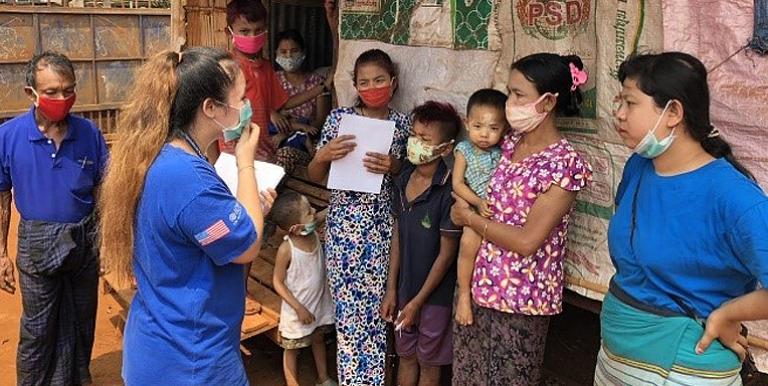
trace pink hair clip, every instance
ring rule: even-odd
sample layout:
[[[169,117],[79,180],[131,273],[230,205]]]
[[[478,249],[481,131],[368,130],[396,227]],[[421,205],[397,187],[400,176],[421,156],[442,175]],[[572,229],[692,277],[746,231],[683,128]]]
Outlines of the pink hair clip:
[[[571,91],[575,91],[578,87],[587,83],[588,77],[586,70],[581,70],[573,63],[569,63],[570,70],[572,78],[572,82]]]

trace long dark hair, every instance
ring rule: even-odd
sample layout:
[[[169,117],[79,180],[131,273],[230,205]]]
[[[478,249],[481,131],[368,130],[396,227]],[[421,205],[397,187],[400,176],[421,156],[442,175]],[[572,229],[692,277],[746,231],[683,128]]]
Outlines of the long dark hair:
[[[551,93],[558,94],[556,106],[556,112],[561,116],[577,116],[580,112],[579,106],[583,98],[581,92],[578,88],[571,92],[573,81],[570,69],[570,64],[574,64],[579,70],[584,70],[583,61],[577,55],[560,55],[552,53],[537,53],[522,58],[512,64],[511,69],[520,71],[528,80],[534,84],[539,94]]]
[[[658,107],[662,108],[671,100],[676,100],[681,104],[684,111],[684,119],[689,134],[698,141],[707,153],[716,158],[724,158],[749,179],[754,180],[752,173],[735,159],[730,145],[719,135],[719,131],[710,123],[710,96],[707,80],[707,71],[701,61],[691,55],[680,52],[665,52],[657,54],[647,54],[633,55],[623,62],[619,68],[618,76],[621,82],[627,79],[631,79],[637,82],[638,88],[647,95],[651,96]]]

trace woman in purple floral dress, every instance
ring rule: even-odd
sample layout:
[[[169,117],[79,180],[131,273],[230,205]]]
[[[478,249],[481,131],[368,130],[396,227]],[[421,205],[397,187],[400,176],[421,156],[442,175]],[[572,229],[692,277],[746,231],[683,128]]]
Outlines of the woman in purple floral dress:
[[[581,95],[578,87],[586,82],[586,73],[579,57],[542,53],[525,57],[513,64],[508,82],[509,95],[506,108],[506,115],[512,130],[502,142],[502,158],[489,184],[489,205],[493,214],[488,219],[473,212],[465,201],[458,199],[452,210],[453,221],[458,225],[469,226],[482,236],[484,240],[475,261],[459,261],[458,302],[472,302],[472,314],[468,321],[465,317],[456,324],[454,339],[454,385],[539,385],[541,378],[541,367],[550,316],[562,312],[563,268],[568,220],[578,191],[585,188],[591,179],[591,166],[557,130],[555,116],[577,116]]]

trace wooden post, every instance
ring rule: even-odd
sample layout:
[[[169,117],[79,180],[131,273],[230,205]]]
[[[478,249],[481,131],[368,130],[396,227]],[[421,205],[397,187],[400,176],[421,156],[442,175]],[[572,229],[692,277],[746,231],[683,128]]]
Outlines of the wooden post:
[[[171,40],[169,48],[175,51],[179,51],[185,46],[187,41],[186,28],[186,16],[185,7],[187,4],[187,0],[171,1]]]

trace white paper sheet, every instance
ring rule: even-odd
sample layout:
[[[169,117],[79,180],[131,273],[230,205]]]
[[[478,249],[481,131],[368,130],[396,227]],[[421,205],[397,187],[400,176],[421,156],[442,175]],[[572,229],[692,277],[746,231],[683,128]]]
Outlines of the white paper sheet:
[[[328,189],[345,190],[379,194],[381,190],[383,175],[368,172],[363,163],[366,152],[375,152],[388,155],[394,135],[395,122],[391,121],[367,118],[355,115],[343,114],[341,117],[338,135],[355,135],[356,148],[345,157],[331,163],[328,181]]]
[[[255,174],[259,190],[264,191],[270,188],[275,189],[285,174],[284,169],[280,166],[269,163],[258,161],[254,161]],[[233,195],[237,195],[238,177],[238,168],[236,162],[236,157],[226,153],[222,153],[218,159],[214,166],[217,173],[229,188]]]

